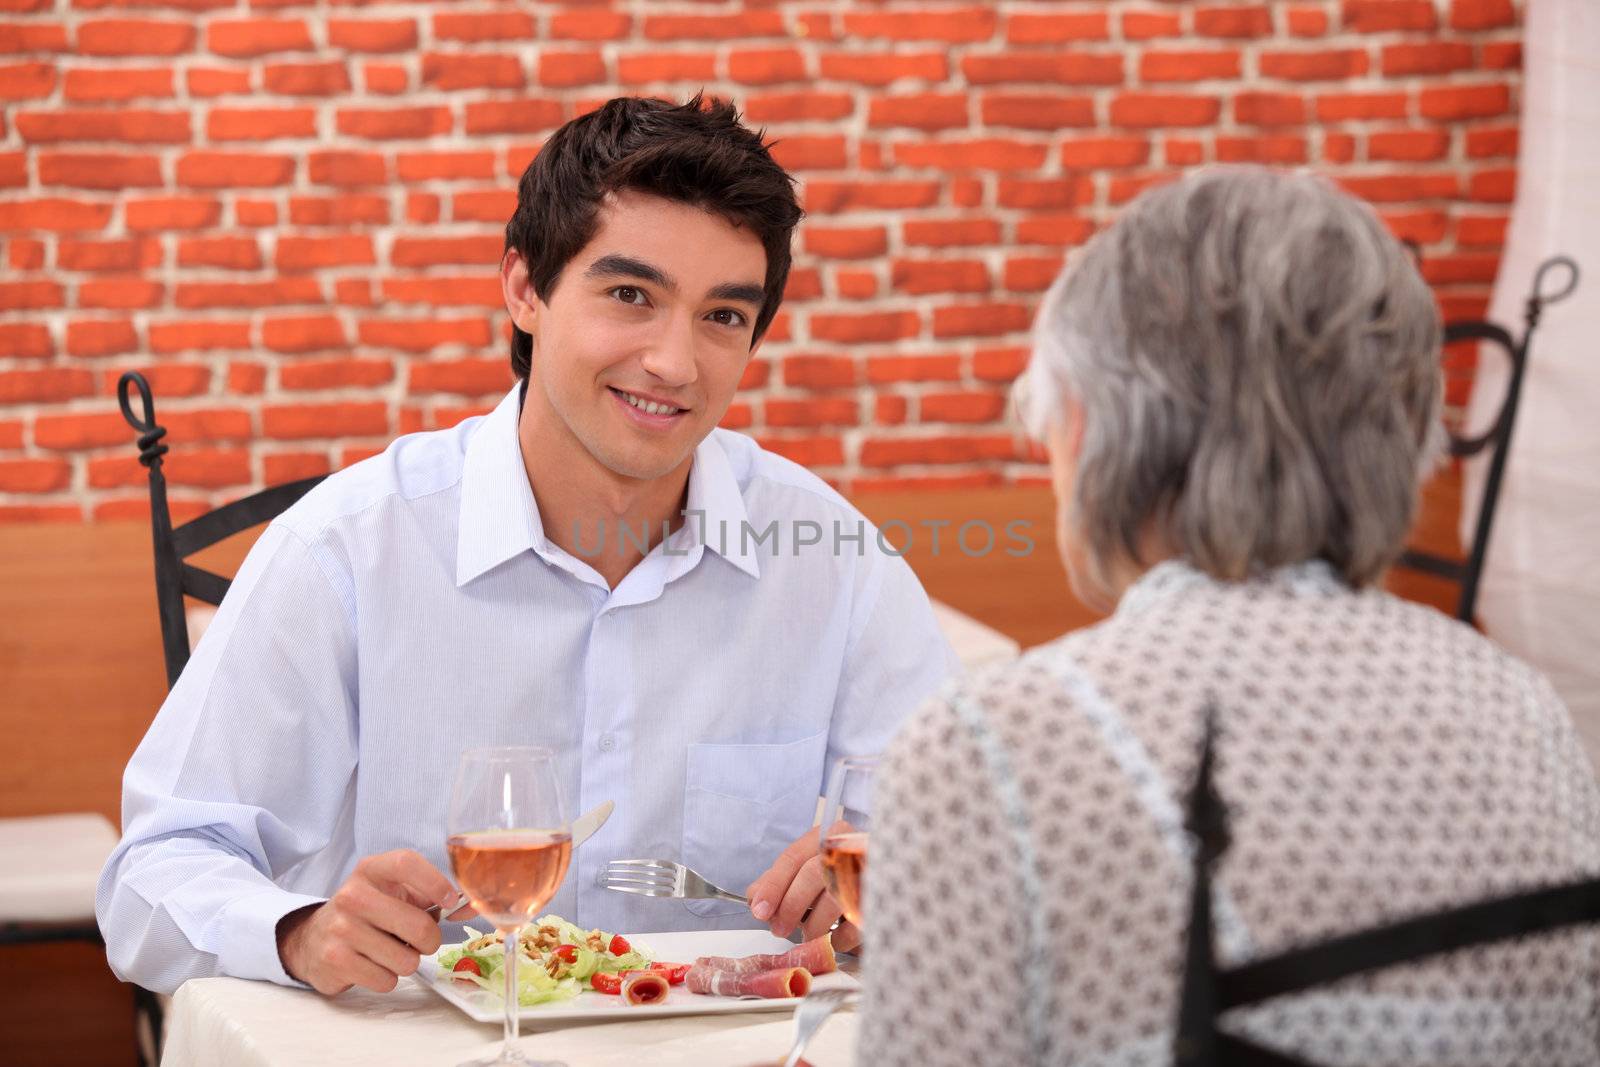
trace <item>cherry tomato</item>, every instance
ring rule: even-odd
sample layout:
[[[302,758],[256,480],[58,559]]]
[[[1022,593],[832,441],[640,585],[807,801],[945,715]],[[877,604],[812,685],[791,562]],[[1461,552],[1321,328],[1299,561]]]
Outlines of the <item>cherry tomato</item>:
[[[649,965],[648,970],[658,974],[667,979],[670,985],[678,985],[684,982],[691,965],[662,962],[656,962]]]
[[[590,977],[591,987],[598,993],[617,995],[621,992],[622,975],[604,972],[598,972]]]
[[[612,955],[619,956],[627,954],[631,949],[630,943],[620,934],[614,935],[609,944],[609,951]]]
[[[558,946],[554,951],[554,955],[559,959],[568,963],[575,963],[577,958],[577,950],[576,946],[568,944]]]
[[[481,967],[476,960],[470,957],[462,957],[453,967],[453,972],[469,972],[481,977],[483,973]],[[464,978],[459,980],[466,981],[470,980]]]

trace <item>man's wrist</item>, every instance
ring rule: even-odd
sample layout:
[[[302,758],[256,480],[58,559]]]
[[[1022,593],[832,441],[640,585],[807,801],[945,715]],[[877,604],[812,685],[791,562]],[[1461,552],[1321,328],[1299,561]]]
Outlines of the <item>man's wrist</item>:
[[[298,944],[298,935],[301,929],[313,916],[325,901],[319,901],[288,912],[279,919],[275,930],[276,942],[280,964],[287,975],[294,980],[303,984],[309,984],[295,964],[294,957],[299,954],[293,950]]]

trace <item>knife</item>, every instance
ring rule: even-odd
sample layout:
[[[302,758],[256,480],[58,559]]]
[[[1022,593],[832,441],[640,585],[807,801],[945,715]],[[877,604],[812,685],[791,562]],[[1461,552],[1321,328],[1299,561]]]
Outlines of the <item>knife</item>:
[[[571,847],[575,849],[591,837],[606,823],[615,808],[614,801],[607,800],[573,821],[571,825]],[[468,896],[463,891],[447,910],[436,904],[426,909],[427,914],[436,921],[440,921],[441,917],[458,911],[468,903]]]

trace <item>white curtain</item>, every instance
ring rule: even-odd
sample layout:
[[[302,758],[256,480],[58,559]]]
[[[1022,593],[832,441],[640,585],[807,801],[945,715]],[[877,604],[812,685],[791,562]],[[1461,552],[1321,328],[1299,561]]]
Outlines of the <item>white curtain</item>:
[[[1535,334],[1478,606],[1486,630],[1500,644],[1546,673],[1566,701],[1596,765],[1600,767],[1600,0],[1530,0],[1525,10],[1524,77],[1518,191],[1489,317],[1521,336],[1525,301],[1538,265],[1553,254],[1566,254],[1578,262],[1582,275],[1577,293],[1546,311]],[[1505,362],[1493,346],[1484,345],[1468,423],[1475,429],[1488,425],[1505,392]],[[1470,538],[1487,462],[1480,458],[1467,467],[1462,522],[1463,542]]]

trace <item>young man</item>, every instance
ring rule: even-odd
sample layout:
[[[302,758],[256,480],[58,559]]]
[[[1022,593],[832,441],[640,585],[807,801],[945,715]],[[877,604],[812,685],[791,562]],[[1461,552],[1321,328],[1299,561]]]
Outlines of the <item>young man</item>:
[[[101,877],[97,910],[114,971],[151,989],[169,991],[189,977],[218,974],[307,984],[323,992],[392,988],[442,937],[424,908],[456,899],[444,863],[446,807],[457,753],[471,745],[538,742],[556,750],[572,815],[612,799],[616,815],[579,851],[551,909],[582,925],[625,931],[767,924],[815,936],[839,915],[821,889],[808,835],[826,767],[839,755],[881,751],[901,720],[954,666],[920,587],[903,561],[883,553],[858,513],[810,473],[717,426],[782,297],[798,210],[790,179],[729,105],[618,99],[558,130],[524,174],[501,268],[519,383],[491,414],[446,431],[403,436],[381,455],[331,477],[264,532],[124,776],[124,837]],[[645,898],[598,888],[605,861],[624,856],[676,857],[722,885],[752,888],[752,906]]]

